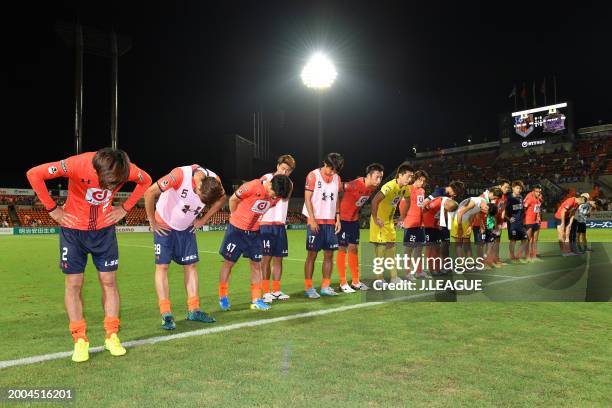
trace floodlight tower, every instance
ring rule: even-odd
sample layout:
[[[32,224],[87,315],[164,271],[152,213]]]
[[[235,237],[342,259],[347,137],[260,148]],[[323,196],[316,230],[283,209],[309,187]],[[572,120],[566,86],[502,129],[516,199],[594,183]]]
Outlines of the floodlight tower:
[[[323,139],[322,112],[322,96],[325,91],[331,88],[337,76],[337,72],[332,61],[321,52],[317,52],[311,56],[301,73],[301,77],[303,84],[307,87],[315,90],[318,94],[318,135],[317,152],[318,154],[317,161],[321,160],[323,156],[323,150],[324,146]]]

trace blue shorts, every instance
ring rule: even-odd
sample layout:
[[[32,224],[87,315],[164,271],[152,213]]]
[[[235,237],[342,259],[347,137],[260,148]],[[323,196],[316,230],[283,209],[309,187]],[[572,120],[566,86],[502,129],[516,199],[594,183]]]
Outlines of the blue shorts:
[[[535,232],[536,231],[540,230],[540,224],[538,223],[534,223],[536,224],[525,224],[524,226],[526,230],[530,229]]]
[[[338,250],[338,240],[335,231],[335,224],[319,224],[319,231],[317,234],[313,234],[309,224],[307,227],[307,231],[306,250],[317,252],[321,250]]]
[[[509,223],[508,226],[508,238],[510,241],[525,240],[529,237],[527,237],[527,232],[523,224],[521,223]]]
[[[114,225],[99,230],[91,231],[87,231],[72,229],[61,227],[59,235],[60,251],[60,267],[63,273],[68,274],[74,274],[83,273],[86,267],[88,254],[91,254],[96,269],[100,272],[115,272],[118,268],[119,257],[115,228]]]
[[[241,255],[253,261],[257,262],[261,261],[262,255],[262,243],[259,231],[248,231],[237,228],[231,224],[228,224],[219,252],[223,257],[225,259],[232,262],[237,262]]]
[[[485,234],[485,241],[489,243],[491,243],[502,240],[501,239],[501,231],[499,234],[495,233],[493,229],[491,229],[487,228]]]
[[[338,245],[342,247],[346,247],[350,244],[359,244],[360,232],[359,221],[341,221],[341,231],[337,235],[338,241]]]
[[[288,242],[286,229],[285,225],[260,225],[260,232],[262,243],[263,256],[282,257],[288,256]]]
[[[414,228],[406,228],[404,232],[404,237],[403,241],[405,245],[409,245],[420,244],[425,243],[425,235],[422,227],[416,227]]]
[[[423,228],[423,231],[426,245],[427,244],[435,244],[440,242],[441,240],[441,236],[440,232],[442,232],[437,228]]]
[[[473,229],[474,239],[475,243],[477,243],[481,244],[486,242],[490,242],[487,239],[487,234],[486,230],[483,232],[481,232],[480,227],[472,227]]]
[[[439,230],[440,243],[441,242],[450,242],[450,230],[446,228],[443,228]]]
[[[168,235],[164,236],[154,232],[154,242],[155,264],[169,264],[173,261],[180,265],[188,265],[196,263],[199,261],[197,242],[195,233],[191,232],[189,228],[183,231],[168,230]]]

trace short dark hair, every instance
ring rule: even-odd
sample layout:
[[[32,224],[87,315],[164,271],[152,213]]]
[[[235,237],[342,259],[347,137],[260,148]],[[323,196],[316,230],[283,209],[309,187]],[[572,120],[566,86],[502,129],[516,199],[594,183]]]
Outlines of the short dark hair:
[[[293,170],[294,170],[296,166],[296,161],[291,155],[287,154],[285,155],[281,155],[277,160],[277,165],[286,164]]]
[[[501,198],[503,194],[503,191],[498,187],[493,187],[489,190],[492,194],[493,192],[494,197],[499,198]]]
[[[366,167],[365,174],[368,175],[376,171],[383,172],[384,172],[384,167],[382,164],[378,163],[371,163]]]
[[[112,187],[113,189],[125,183],[128,179],[130,171],[130,159],[125,151],[108,147],[97,151],[92,161],[93,166],[97,173],[100,185],[103,188]]]
[[[542,189],[542,186],[539,184],[534,184],[532,187],[532,191],[536,189]]]
[[[284,175],[276,175],[272,178],[271,183],[272,189],[275,193],[277,197],[283,198],[287,198],[291,191],[291,182],[288,176]]]
[[[224,190],[221,184],[217,178],[213,177],[204,177],[201,182],[199,195],[200,199],[205,205],[210,206],[219,200],[224,194]]]
[[[519,186],[524,190],[525,188],[524,184],[522,180],[514,180],[511,185],[512,187]]]
[[[492,216],[497,214],[498,210],[498,209],[497,205],[493,203],[489,203],[488,205],[488,209],[487,214]]]
[[[465,191],[465,186],[463,182],[459,180],[454,180],[449,183],[449,188],[450,186],[453,190],[453,191],[457,197],[462,197]]]
[[[411,164],[407,162],[404,162],[398,166],[396,173],[396,177],[407,172],[414,172],[414,168]]]
[[[508,184],[510,184],[510,181],[508,179],[501,177],[497,179],[497,185],[501,186],[507,183]]]
[[[344,159],[342,155],[338,153],[328,153],[327,156],[323,158],[323,162],[326,166],[331,167],[334,171],[338,172],[341,171],[344,165]]]
[[[429,179],[428,173],[424,170],[417,170],[414,174],[414,180],[418,180],[419,178],[424,177],[426,181]]]

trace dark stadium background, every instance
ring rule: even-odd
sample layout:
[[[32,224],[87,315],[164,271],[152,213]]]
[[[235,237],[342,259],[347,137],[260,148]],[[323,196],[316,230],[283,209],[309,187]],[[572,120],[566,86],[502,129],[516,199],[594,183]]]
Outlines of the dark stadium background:
[[[132,37],[133,47],[119,62],[119,146],[155,178],[174,166],[195,162],[219,170],[223,157],[214,152],[221,138],[233,133],[252,139],[252,113],[260,110],[270,122],[271,153],[293,153],[299,166],[292,178],[299,183],[316,163],[316,96],[301,84],[299,73],[309,53],[320,46],[328,51],[338,67],[339,78],[324,100],[324,125],[327,151],[339,151],[346,156],[345,178],[357,176],[370,161],[381,161],[390,169],[410,154],[413,144],[420,150],[479,142],[498,138],[497,114],[514,108],[508,96],[514,84],[539,87],[546,75],[551,96],[551,76],[557,76],[559,101],[574,101],[576,128],[612,121],[610,60],[610,7],[602,2],[578,2],[569,6],[548,2],[536,5],[525,2],[423,5],[412,2],[197,2],[95,2],[77,6],[78,2],[49,2],[5,7],[3,33],[7,79],[0,187],[29,188],[24,172],[33,165],[73,154],[74,66],[73,51],[63,44],[53,29],[57,20],[73,21],[78,13],[83,24],[108,29],[112,23],[118,32]],[[84,151],[110,145],[110,62],[100,57],[85,55]]]

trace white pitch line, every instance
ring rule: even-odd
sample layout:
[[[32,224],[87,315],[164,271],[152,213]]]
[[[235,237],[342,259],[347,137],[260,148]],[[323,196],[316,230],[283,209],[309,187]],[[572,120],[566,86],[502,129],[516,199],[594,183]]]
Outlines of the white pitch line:
[[[235,330],[243,328],[254,327],[298,319],[319,316],[351,310],[381,305],[387,303],[408,300],[433,295],[434,291],[425,292],[381,301],[362,303],[315,311],[302,313],[274,318],[257,320],[202,329],[164,336],[158,336],[145,339],[129,341],[122,343],[127,348],[132,348],[144,345],[149,345],[167,341],[223,332]],[[11,360],[0,361],[0,369],[4,369],[10,367],[35,364],[41,362],[70,357],[73,353],[68,351],[66,352],[59,352]],[[575,268],[569,268],[561,270],[553,271],[538,274],[510,278],[492,282],[488,284],[488,286],[541,276],[572,270]],[[103,346],[90,348],[90,353],[97,353],[103,351]]]
[[[490,274],[486,272],[469,272],[468,275],[474,275],[489,276],[505,278],[521,278],[519,277],[507,275],[504,275]]]

